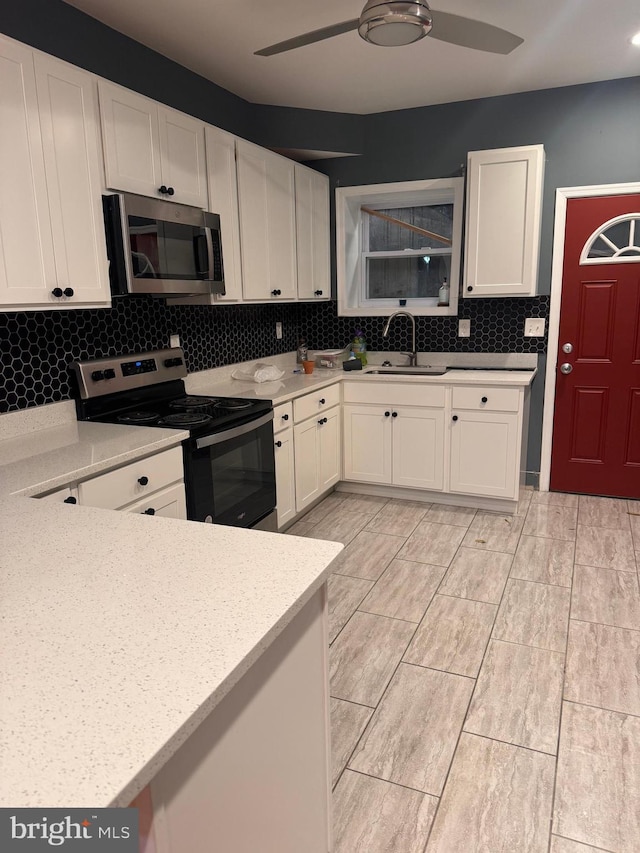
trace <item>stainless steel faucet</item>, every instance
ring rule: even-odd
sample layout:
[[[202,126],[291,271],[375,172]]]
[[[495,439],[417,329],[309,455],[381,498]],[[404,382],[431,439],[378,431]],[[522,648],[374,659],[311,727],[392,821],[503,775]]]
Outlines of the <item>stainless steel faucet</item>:
[[[416,337],[416,328],[415,317],[407,311],[398,311],[390,315],[387,320],[382,334],[385,339],[388,335],[391,322],[395,317],[404,316],[410,319],[412,324],[412,351],[408,353],[402,353],[409,356],[409,366],[417,366]]]

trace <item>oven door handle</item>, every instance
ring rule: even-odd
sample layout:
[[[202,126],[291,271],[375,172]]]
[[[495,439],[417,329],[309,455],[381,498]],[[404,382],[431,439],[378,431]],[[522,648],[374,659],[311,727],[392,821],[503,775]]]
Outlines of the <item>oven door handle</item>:
[[[271,409],[266,415],[234,428],[229,429],[222,432],[200,438],[196,440],[196,448],[201,449],[233,439],[256,429],[273,421],[273,412]]]

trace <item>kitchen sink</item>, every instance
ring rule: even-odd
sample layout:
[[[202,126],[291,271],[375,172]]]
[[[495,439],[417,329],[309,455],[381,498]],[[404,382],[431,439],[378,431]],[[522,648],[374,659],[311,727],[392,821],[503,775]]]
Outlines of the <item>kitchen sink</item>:
[[[444,375],[447,371],[447,367],[415,366],[417,367],[407,366],[402,367],[378,367],[371,369],[366,369],[365,373],[369,375],[379,375],[430,376],[437,376]]]

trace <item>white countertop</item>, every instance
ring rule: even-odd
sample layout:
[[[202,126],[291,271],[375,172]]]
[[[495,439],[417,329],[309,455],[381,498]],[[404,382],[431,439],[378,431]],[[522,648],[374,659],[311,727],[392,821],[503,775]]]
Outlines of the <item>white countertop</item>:
[[[0,442],[0,497],[13,494],[28,495],[40,495],[53,490],[180,444],[189,433],[181,430],[80,422],[73,422],[41,430]]]
[[[128,804],[232,687],[324,581],[328,566],[343,546],[304,538],[12,497],[0,502],[2,596],[0,600],[0,647],[3,653],[0,686],[0,805],[10,807],[124,806]]]

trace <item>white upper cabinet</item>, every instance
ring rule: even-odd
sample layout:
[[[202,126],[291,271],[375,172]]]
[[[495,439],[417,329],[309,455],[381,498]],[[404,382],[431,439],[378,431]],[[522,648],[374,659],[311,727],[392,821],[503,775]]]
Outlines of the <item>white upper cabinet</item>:
[[[0,196],[0,305],[7,308],[36,307],[56,308],[108,304],[110,300],[107,262],[101,206],[102,189],[94,77],[89,74],[8,39],[0,38],[0,178],[3,187]]]
[[[242,276],[236,166],[236,136],[212,126],[206,126],[206,151],[210,206],[211,211],[218,214],[220,218],[225,287],[225,294],[213,297],[214,302],[236,302],[242,300]]]
[[[542,145],[470,152],[468,156],[467,184],[466,245],[463,294],[466,298],[489,296],[527,296],[536,294],[544,165],[544,150]]]
[[[282,301],[297,299],[297,279],[294,162],[254,144],[238,139],[236,145],[243,286],[244,300]]]
[[[106,182],[108,188],[160,198],[204,208],[208,207],[206,175],[204,123],[131,91],[102,80],[99,85]]]
[[[299,164],[295,164],[295,189],[296,213],[298,298],[302,300],[330,299],[329,197],[329,180],[327,176]]]

